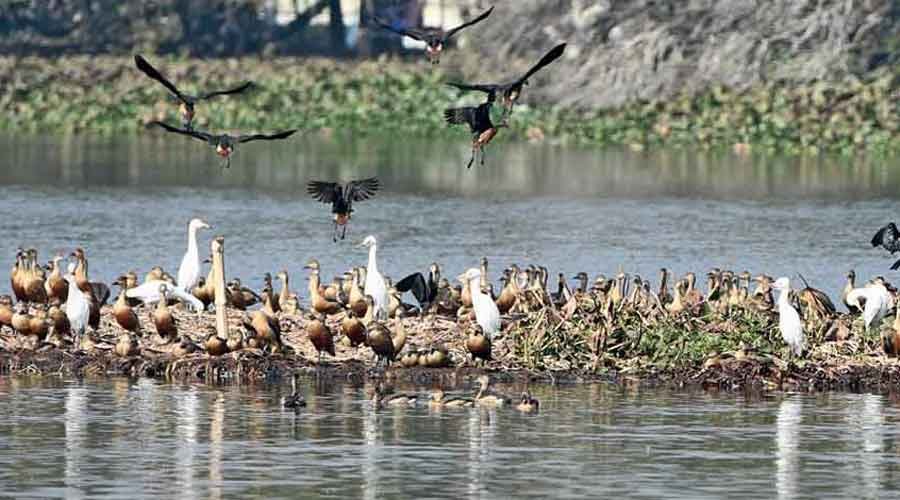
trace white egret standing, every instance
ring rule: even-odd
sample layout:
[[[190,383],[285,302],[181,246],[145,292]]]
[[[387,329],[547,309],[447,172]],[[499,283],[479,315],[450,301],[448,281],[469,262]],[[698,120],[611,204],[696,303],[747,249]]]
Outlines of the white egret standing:
[[[212,227],[204,221],[198,218],[194,218],[189,222],[188,229],[188,246],[179,268],[177,278],[177,287],[185,291],[190,292],[198,281],[201,275],[201,263],[198,249],[197,238],[197,231],[202,228],[208,229]]]
[[[481,280],[482,274],[480,270],[476,268],[471,268],[458,278],[466,280],[469,284],[472,299],[472,303],[477,322],[486,336],[490,339],[495,334],[500,332],[501,327],[500,312],[495,302],[488,295],[484,293],[481,287]]]
[[[75,264],[71,263],[68,267],[68,271],[64,278],[68,283],[68,294],[65,306],[65,313],[70,323],[72,332],[76,335],[80,335],[84,334],[90,315],[90,305],[87,298],[77,285],[74,274]]]
[[[777,302],[779,317],[779,327],[784,341],[788,344],[795,355],[800,355],[803,350],[805,342],[802,323],[799,314],[790,303],[789,297],[790,291],[790,283],[788,277],[781,277],[774,282],[772,288],[780,292]]]
[[[369,251],[364,284],[364,294],[373,296],[375,311],[375,318],[387,319],[387,308],[389,300],[388,291],[385,281],[383,277],[378,270],[376,257],[377,249],[377,242],[374,236],[368,235],[359,246],[362,247],[368,247]]]

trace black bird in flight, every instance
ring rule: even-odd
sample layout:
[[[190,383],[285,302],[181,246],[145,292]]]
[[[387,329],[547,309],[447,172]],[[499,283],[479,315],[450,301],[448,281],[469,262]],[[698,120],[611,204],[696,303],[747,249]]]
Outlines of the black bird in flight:
[[[192,123],[195,113],[195,104],[200,101],[210,99],[217,96],[241,93],[251,87],[253,83],[249,81],[237,87],[230,89],[206,93],[195,96],[182,93],[175,85],[168,80],[144,58],[140,55],[135,55],[134,58],[137,68],[150,78],[155,80],[168,89],[180,102],[179,108],[182,118],[182,126],[188,131],[193,130]]]
[[[353,202],[358,202],[366,200],[374,196],[381,185],[376,177],[351,181],[342,185],[335,182],[311,181],[307,184],[307,192],[316,200],[323,203],[331,203],[334,222],[333,241],[337,242],[338,225],[342,227],[340,238],[342,241],[345,237],[347,227],[353,211],[352,206]]]
[[[497,133],[499,128],[503,128],[508,126],[505,122],[495,126],[491,120],[490,111],[492,106],[491,102],[485,102],[476,107],[449,108],[444,111],[444,116],[447,123],[452,125],[463,124],[468,124],[473,135],[472,146],[472,155],[466,168],[470,168],[475,160],[479,151],[481,155],[481,164],[484,165],[484,148],[494,137]]]
[[[900,232],[894,222],[890,222],[879,230],[874,236],[871,241],[872,246],[876,247],[880,246],[889,251],[892,255],[899,251],[900,251]],[[900,269],[900,259],[891,266],[890,270],[895,270]]]
[[[426,56],[433,65],[439,64],[441,54],[445,45],[449,39],[463,29],[480,22],[487,18],[493,12],[493,6],[476,18],[460,25],[447,31],[437,28],[405,28],[397,26],[396,23],[390,23],[383,20],[376,16],[373,16],[374,21],[381,27],[392,32],[426,43]]]
[[[417,272],[407,276],[395,284],[395,288],[402,293],[411,291],[419,304],[423,314],[437,298],[441,276],[440,266],[436,263],[431,263],[427,280],[421,273]]]
[[[158,126],[168,131],[197,139],[205,142],[209,145],[215,148],[216,153],[224,159],[224,168],[230,167],[230,160],[231,156],[234,152],[236,144],[249,142],[259,140],[275,140],[284,139],[295,133],[296,129],[270,134],[258,134],[240,135],[232,136],[228,134],[213,134],[206,132],[179,128],[159,121],[154,121],[147,125],[153,125]]]
[[[528,79],[540,70],[562,56],[566,47],[566,43],[563,43],[553,48],[546,54],[528,71],[518,79],[506,83],[492,84],[469,84],[450,82],[446,84],[455,87],[463,91],[478,91],[486,93],[488,97],[488,102],[493,103],[499,94],[501,98],[501,104],[505,107],[504,118],[505,121],[512,112],[514,104],[519,98],[523,89],[524,85],[528,84]]]

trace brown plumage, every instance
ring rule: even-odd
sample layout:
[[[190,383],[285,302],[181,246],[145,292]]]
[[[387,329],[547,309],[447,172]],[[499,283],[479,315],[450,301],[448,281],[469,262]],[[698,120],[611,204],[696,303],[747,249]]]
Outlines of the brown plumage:
[[[2,295],[0,298],[0,326],[5,326],[12,327],[12,320],[14,312],[13,307],[13,302],[12,298],[8,295]]]
[[[229,352],[229,348],[227,344],[227,340],[220,337],[218,335],[215,331],[212,331],[206,338],[204,342],[204,347],[207,353],[211,356],[220,356]]]
[[[152,315],[152,319],[158,335],[167,341],[171,341],[175,339],[177,335],[177,325],[174,317],[168,307],[168,286],[163,283],[160,287],[160,299]]]
[[[34,249],[29,249],[26,253],[26,267],[23,280],[24,294],[28,301],[38,303],[43,303],[47,302],[47,294],[45,288],[45,272],[38,263],[37,251]]]
[[[309,277],[309,291],[312,308],[318,313],[328,315],[332,315],[337,313],[343,309],[340,303],[327,299],[320,289],[320,282],[319,271],[316,262],[316,267],[309,264],[305,267],[312,271]]]
[[[520,293],[518,282],[519,268],[514,265],[505,271],[503,281],[505,281],[505,285],[501,291],[500,295],[495,302],[501,314],[506,314],[515,304]]]
[[[492,360],[492,347],[490,338],[484,335],[482,328],[478,325],[473,323],[469,334],[466,341],[466,347],[472,357],[473,360],[481,359],[484,362]]]
[[[270,287],[263,290],[263,296],[264,308],[251,312],[249,322],[245,320],[244,325],[255,334],[255,338],[258,343],[259,347],[263,347],[268,346],[273,353],[281,351],[282,347],[280,324],[275,317],[272,308],[272,291]]]
[[[405,346],[407,337],[407,332],[403,323],[404,313],[399,310],[396,320],[394,331],[392,336],[393,352],[392,359],[395,359]]]
[[[137,315],[130,305],[127,302],[125,294],[126,290],[123,286],[113,307],[112,310],[113,315],[120,327],[130,332],[138,332],[140,329],[140,323]]]
[[[177,342],[172,347],[170,352],[174,358],[181,358],[198,351],[199,347],[193,342],[185,336],[181,336]]]
[[[60,335],[68,335],[71,331],[71,326],[68,317],[63,309],[58,306],[51,306],[48,312],[48,316],[52,323],[56,333]]]
[[[474,406],[474,401],[468,398],[454,397],[448,397],[442,389],[437,389],[432,393],[432,397],[429,401],[429,405],[433,407],[470,407]]]
[[[336,356],[334,341],[332,334],[324,320],[324,316],[320,313],[307,323],[306,328],[307,335],[310,341],[318,352],[318,362],[321,363],[322,354],[327,352],[332,356]]]
[[[527,392],[523,392],[521,396],[520,400],[515,409],[525,413],[529,413],[538,412],[540,404],[538,400],[534,398]]]
[[[374,352],[379,363],[383,362],[387,366],[394,358],[394,346],[390,331],[381,323],[377,321],[372,321],[367,327],[367,334],[366,343]]]
[[[13,315],[11,319],[11,325],[14,330],[21,335],[29,335],[31,327],[31,316],[28,312],[27,307],[23,302],[18,302],[15,307]]]
[[[60,255],[56,255],[50,262],[50,272],[45,283],[45,290],[49,301],[53,304],[61,304],[66,302],[68,294],[68,284],[63,277],[60,262],[64,257]]]
[[[40,304],[32,308],[32,316],[30,320],[30,335],[35,336],[39,339],[43,339],[46,335],[51,324],[47,316],[46,305]]]
[[[24,286],[23,282],[25,262],[25,254],[23,249],[19,248],[16,253],[16,260],[10,271],[10,283],[17,303],[25,300]]]
[[[349,307],[353,310],[357,317],[362,317],[366,315],[368,308],[362,288],[360,285],[360,271],[354,268],[348,296],[349,294]]]
[[[117,355],[121,357],[129,357],[138,355],[140,351],[137,339],[133,337],[131,333],[126,331],[120,335],[117,342],[114,347],[114,350]]]
[[[355,314],[351,308],[347,313],[341,323],[341,333],[349,339],[351,346],[355,347],[364,344],[366,339],[366,329],[362,322]]]
[[[235,278],[228,284],[229,300],[231,306],[236,309],[241,310],[245,310],[249,307],[258,303],[262,300],[260,296],[248,288],[243,286],[239,278]]]

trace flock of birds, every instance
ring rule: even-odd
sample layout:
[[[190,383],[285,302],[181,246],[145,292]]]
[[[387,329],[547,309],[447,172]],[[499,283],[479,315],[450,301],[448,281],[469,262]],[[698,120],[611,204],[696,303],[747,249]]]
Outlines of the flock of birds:
[[[478,105],[444,109],[444,118],[449,125],[468,125],[472,134],[472,153],[466,168],[470,168],[479,156],[484,165],[484,150],[502,128],[508,127],[508,121],[525,85],[534,74],[563,55],[566,43],[554,47],[523,75],[504,83],[486,83],[472,84],[453,82],[447,83],[463,92],[474,91],[486,94],[486,101]],[[241,94],[253,87],[253,82],[247,82],[232,88],[191,95],[183,92],[142,56],[136,54],[134,58],[137,69],[166,88],[179,103],[181,127],[160,121],[152,121],[147,125],[204,142],[223,158],[223,167],[229,167],[236,145],[253,141],[267,141],[287,139],[295,133],[297,129],[268,133],[239,134],[215,133],[194,129],[193,124],[198,103],[221,96]],[[308,182],[308,193],[321,202],[331,204],[334,223],[333,241],[337,242],[339,226],[341,240],[346,236],[346,227],[353,213],[352,204],[371,198],[379,188],[379,181],[373,177],[344,183],[316,181]],[[450,30],[405,27],[374,16],[375,23],[382,28],[426,43],[426,57],[434,64],[438,64],[445,45],[459,32],[488,18],[493,11],[493,6],[476,18]],[[502,121],[496,125],[491,119],[491,109],[499,96],[503,108]]]

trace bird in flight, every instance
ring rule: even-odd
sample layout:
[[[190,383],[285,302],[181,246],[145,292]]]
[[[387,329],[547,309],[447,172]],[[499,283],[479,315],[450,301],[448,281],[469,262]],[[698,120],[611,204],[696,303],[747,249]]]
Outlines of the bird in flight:
[[[375,195],[380,186],[378,178],[373,177],[365,179],[352,181],[342,184],[335,182],[311,181],[307,184],[307,192],[317,201],[324,203],[331,203],[334,222],[333,241],[337,242],[338,226],[342,228],[340,237],[341,241],[345,238],[347,226],[350,220],[353,211],[352,206],[353,202],[359,202],[369,199]]]
[[[890,222],[879,230],[874,236],[871,241],[872,247],[882,247],[893,255],[900,250],[900,232],[894,222]],[[890,270],[895,270],[900,269],[900,259],[891,266]]]
[[[483,21],[493,12],[493,6],[473,20],[464,23],[447,31],[439,28],[405,28],[395,23],[390,23],[376,16],[373,16],[374,21],[382,28],[393,32],[426,43],[426,58],[434,65],[439,64],[441,54],[446,43],[461,30]]]
[[[135,55],[134,58],[137,68],[150,78],[155,80],[168,89],[180,102],[179,107],[182,119],[182,124],[185,130],[189,131],[193,130],[192,123],[195,113],[195,104],[200,101],[223,95],[235,94],[242,93],[254,84],[249,81],[237,87],[225,90],[211,92],[200,94],[195,96],[182,93],[175,85],[168,80],[144,58],[140,55]]]
[[[224,168],[230,167],[230,160],[231,156],[234,152],[236,144],[249,142],[259,140],[275,140],[284,139],[292,135],[297,131],[296,129],[270,134],[253,134],[245,135],[213,134],[206,132],[179,128],[159,121],[153,121],[148,125],[154,125],[162,128],[170,132],[180,134],[200,140],[215,148],[216,153],[224,159]]]
[[[540,70],[562,56],[566,47],[566,43],[563,43],[553,48],[546,54],[530,69],[523,75],[517,79],[506,83],[488,84],[470,84],[451,82],[446,84],[457,88],[462,91],[478,91],[486,93],[488,98],[488,102],[493,103],[499,94],[501,102],[505,109],[504,116],[505,121],[512,112],[514,104],[519,98],[524,86],[528,84],[528,79]]]
[[[452,125],[463,124],[468,124],[473,135],[472,146],[472,155],[466,168],[471,168],[479,152],[481,156],[481,164],[484,165],[484,147],[496,136],[498,129],[509,126],[504,122],[498,125],[494,125],[490,116],[490,111],[492,106],[491,102],[485,102],[476,107],[449,108],[444,111],[444,116],[447,123]]]

